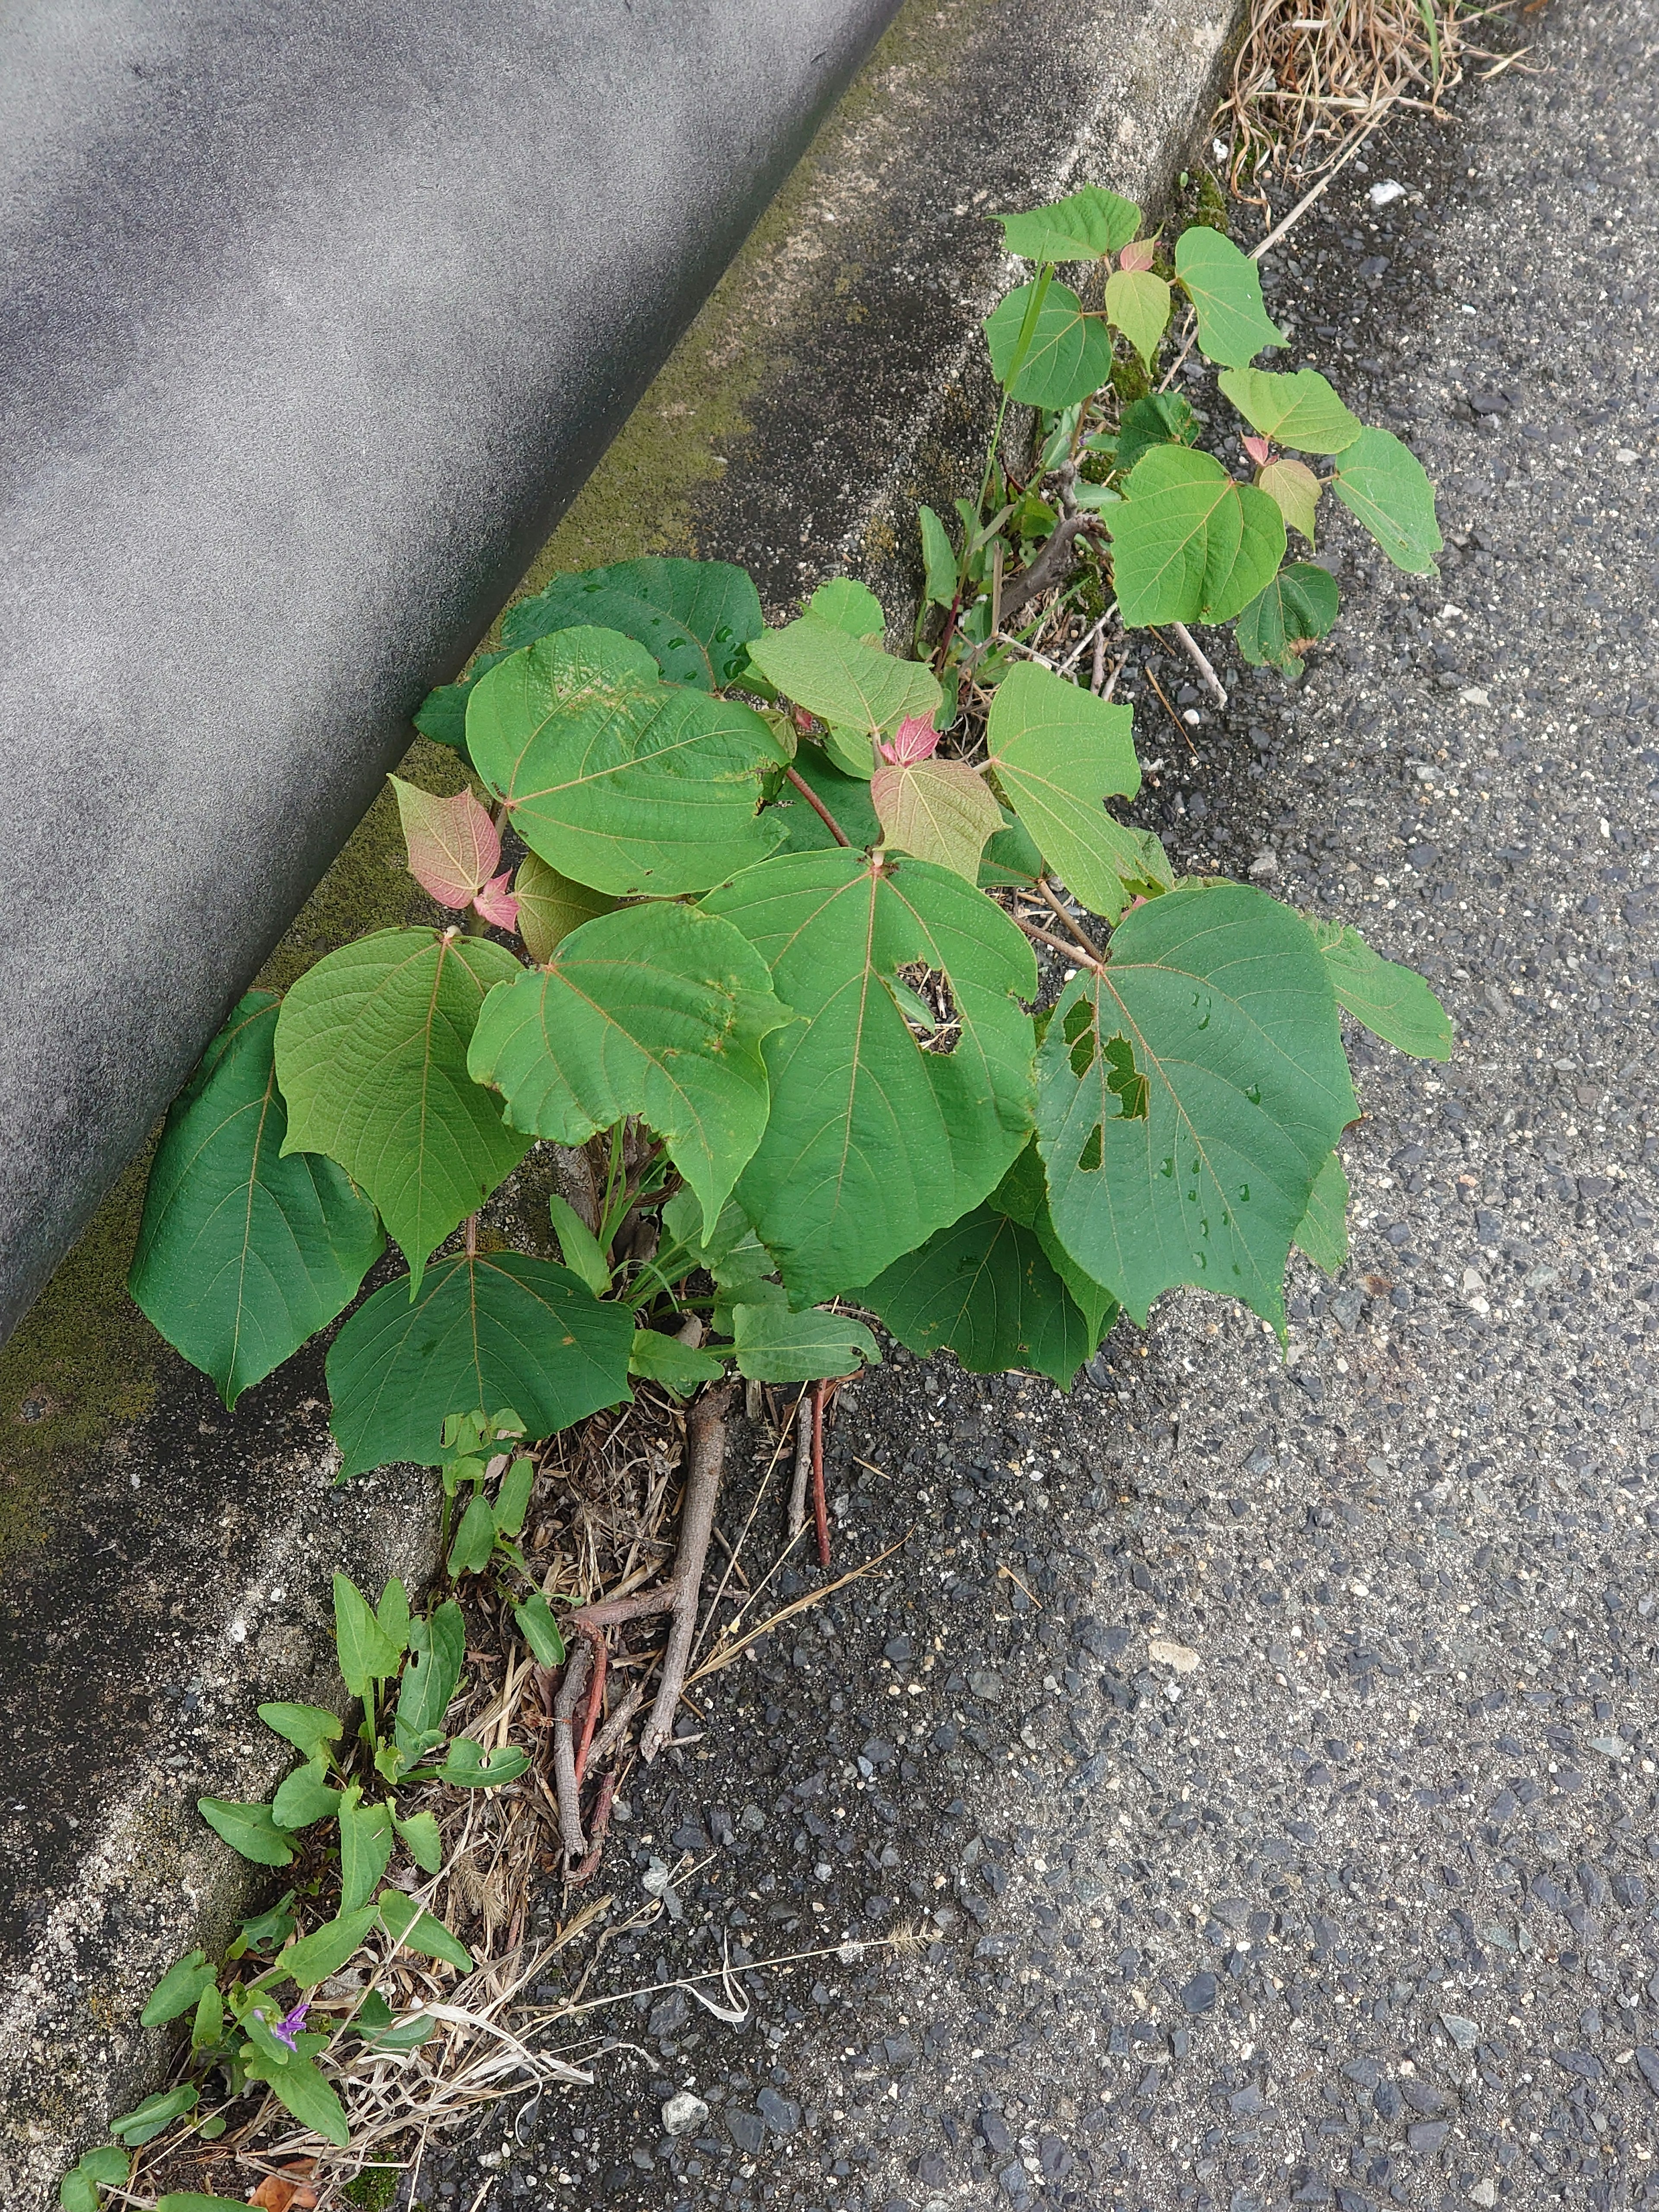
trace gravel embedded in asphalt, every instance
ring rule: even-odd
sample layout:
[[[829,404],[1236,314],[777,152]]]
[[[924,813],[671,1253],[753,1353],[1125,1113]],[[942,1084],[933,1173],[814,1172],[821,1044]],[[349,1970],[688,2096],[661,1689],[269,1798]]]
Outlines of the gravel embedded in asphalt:
[[[1364,1119],[1343,1147],[1354,1191],[1352,1261],[1333,1285],[1297,1263],[1288,1361],[1258,1321],[1195,1294],[1164,1300],[1146,1339],[1123,1326],[1074,1395],[896,1354],[840,1400],[829,1454],[838,1571],[914,1531],[892,1560],[799,1613],[699,1691],[684,1743],[631,1784],[603,1879],[615,1921],[647,1901],[641,1876],[665,1861],[678,1910],[604,1951],[592,1988],[646,1991],[599,2014],[592,2091],[550,2091],[515,2129],[510,2104],[421,2168],[420,2203],[590,2203],[652,2212],[1070,2207],[1079,2210],[1659,2204],[1659,1712],[1656,1711],[1659,1446],[1648,1341],[1659,1327],[1652,888],[1659,830],[1659,40],[1650,9],[1627,0],[1528,18],[1528,64],[1464,97],[1461,121],[1379,136],[1270,264],[1269,310],[1295,319],[1290,359],[1328,369],[1357,411],[1406,435],[1438,481],[1449,545],[1438,580],[1392,573],[1340,515],[1327,523],[1344,617],[1300,687],[1224,664],[1233,707],[1218,715],[1167,656],[1159,672],[1194,750],[1146,690],[1136,727],[1149,785],[1139,811],[1183,864],[1249,873],[1428,973],[1458,1022],[1458,1054],[1442,1070],[1353,1039]],[[727,2009],[726,1955],[753,2008],[736,2027],[668,1982],[686,1975]],[[756,1479],[738,1468],[722,1518],[734,1542]],[[788,1570],[757,1609],[808,1594],[823,1578]],[[663,2108],[689,2094],[708,2115],[670,2134]]]

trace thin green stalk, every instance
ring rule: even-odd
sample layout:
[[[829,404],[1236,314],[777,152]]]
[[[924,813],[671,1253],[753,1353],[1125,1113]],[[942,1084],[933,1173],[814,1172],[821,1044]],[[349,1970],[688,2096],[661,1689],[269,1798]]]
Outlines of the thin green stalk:
[[[1054,273],[1054,264],[1042,264],[1024,318],[1012,365],[1004,385],[1003,396],[988,448],[976,511],[982,516],[994,471],[1013,383],[1017,381],[1030,346],[1039,315]],[[964,578],[969,549],[963,544]]]

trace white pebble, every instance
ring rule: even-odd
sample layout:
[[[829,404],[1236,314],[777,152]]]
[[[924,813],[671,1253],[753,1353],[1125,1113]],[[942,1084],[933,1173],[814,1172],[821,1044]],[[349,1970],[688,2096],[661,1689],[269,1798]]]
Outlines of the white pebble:
[[[1388,179],[1376,183],[1369,188],[1366,197],[1372,208],[1381,210],[1405,195],[1406,187],[1396,180]]]

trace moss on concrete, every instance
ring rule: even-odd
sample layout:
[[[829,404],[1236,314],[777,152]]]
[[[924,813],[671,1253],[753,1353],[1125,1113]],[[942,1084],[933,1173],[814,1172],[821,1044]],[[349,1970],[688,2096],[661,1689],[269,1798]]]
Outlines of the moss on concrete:
[[[43,1534],[64,1467],[94,1447],[113,1424],[141,1419],[154,1401],[158,1362],[173,1356],[125,1291],[125,1279],[137,1230],[152,1145],[130,1165],[0,1355],[0,1557]]]
[[[896,67],[932,77],[947,73],[969,30],[987,14],[990,0],[959,0],[943,9],[933,0],[908,0],[767,210],[513,594],[514,599],[540,590],[553,575],[645,554],[696,554],[697,508],[725,473],[735,446],[751,434],[751,404],[768,384],[787,374],[794,306],[821,312],[820,293],[848,290],[862,272],[856,260],[829,260],[825,228],[811,282],[804,283],[798,248],[815,202],[867,199],[874,190],[865,161],[847,158],[860,134],[889,100],[888,80]]]

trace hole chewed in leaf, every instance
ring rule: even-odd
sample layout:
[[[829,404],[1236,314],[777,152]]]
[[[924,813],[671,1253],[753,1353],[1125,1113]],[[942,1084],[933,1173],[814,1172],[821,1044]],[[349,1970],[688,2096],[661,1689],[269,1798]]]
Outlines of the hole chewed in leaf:
[[[927,1052],[947,1054],[953,1051],[960,1037],[961,1021],[947,977],[942,970],[931,969],[919,961],[900,968],[889,987],[915,1040]]]
[[[1072,1070],[1079,1079],[1087,1073],[1094,1060],[1096,1048],[1092,1024],[1093,1012],[1091,1002],[1085,999],[1079,999],[1067,1012],[1062,1024],[1062,1032],[1070,1048],[1069,1059]]]
[[[1127,1038],[1120,1035],[1104,1042],[1102,1053],[1111,1071],[1106,1077],[1106,1086],[1119,1100],[1121,1119],[1145,1119],[1148,1111],[1148,1084],[1146,1077],[1136,1068],[1132,1045]]]
[[[1097,1122],[1091,1132],[1079,1157],[1078,1166],[1079,1172],[1092,1173],[1099,1170],[1103,1164],[1103,1127]]]

